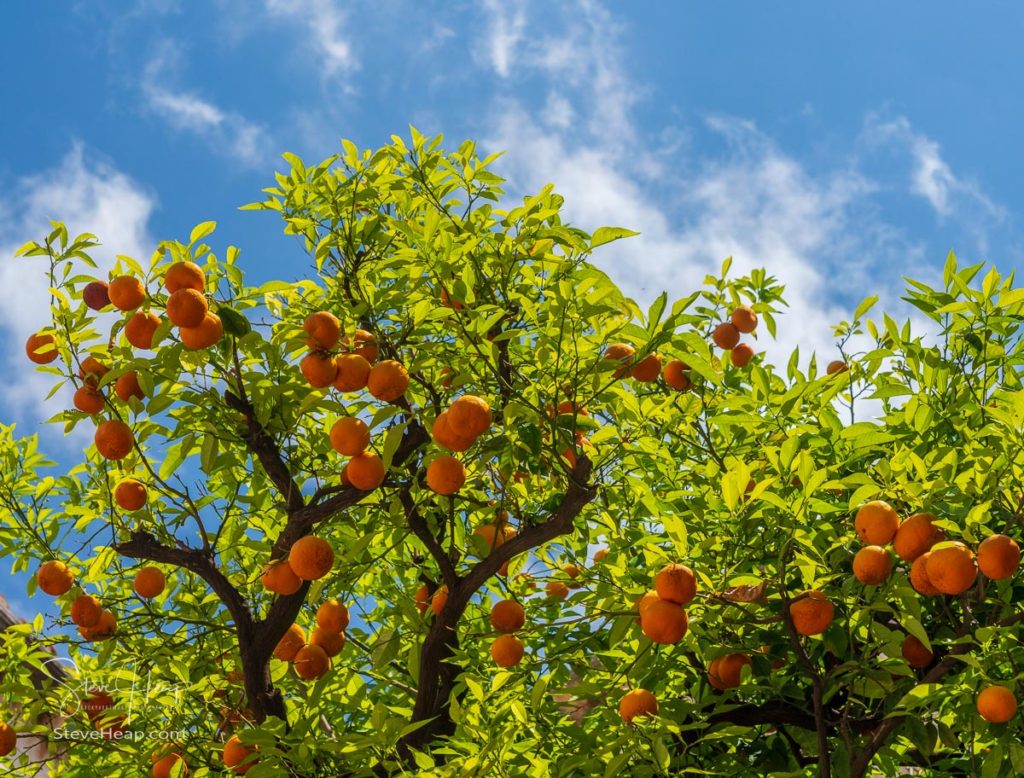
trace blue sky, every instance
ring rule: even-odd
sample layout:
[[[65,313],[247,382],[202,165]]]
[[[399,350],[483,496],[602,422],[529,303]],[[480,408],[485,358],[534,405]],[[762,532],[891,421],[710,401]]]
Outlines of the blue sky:
[[[780,321],[778,344],[761,343],[772,357],[782,357],[795,345],[829,354],[832,324],[870,292],[900,312],[901,275],[934,278],[951,247],[965,260],[989,259],[1006,271],[1021,262],[1021,155],[1020,46],[1024,9],[1005,1],[970,8],[950,2],[887,4],[633,2],[538,2],[362,3],[285,0],[86,0],[62,4],[8,4],[0,56],[0,287],[20,290],[0,308],[0,359],[10,365],[0,399],[4,419],[32,432],[68,398],[42,403],[48,381],[25,375],[22,343],[38,326],[46,289],[39,266],[9,259],[15,247],[42,234],[50,217],[99,234],[108,263],[116,252],[146,257],[159,239],[182,238],[199,221],[218,220],[217,245],[238,244],[254,280],[304,275],[306,260],[271,216],[236,210],[259,197],[286,149],[316,161],[335,151],[340,136],[374,147],[413,124],[428,135],[443,131],[452,147],[467,136],[508,153],[497,166],[517,196],[552,181],[566,197],[569,217],[582,228],[611,224],[639,229],[642,237],[614,244],[595,258],[631,295],[645,301],[663,289],[683,297],[730,254],[739,270],[764,265],[787,285],[793,312]]]

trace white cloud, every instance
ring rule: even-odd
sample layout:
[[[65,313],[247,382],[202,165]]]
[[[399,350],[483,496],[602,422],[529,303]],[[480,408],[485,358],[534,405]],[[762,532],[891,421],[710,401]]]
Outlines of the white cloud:
[[[100,266],[97,270],[81,268],[82,272],[105,278],[116,254],[124,254],[146,262],[155,246],[146,226],[156,203],[154,195],[104,161],[88,158],[84,148],[76,143],[57,167],[24,178],[5,188],[11,194],[0,203],[0,210],[4,215],[0,228],[0,288],[18,291],[6,296],[0,311],[0,359],[8,364],[7,379],[0,387],[0,405],[12,412],[24,413],[29,419],[44,419],[70,406],[70,392],[60,393],[48,401],[43,401],[55,381],[30,369],[23,346],[31,333],[49,324],[49,299],[46,261],[43,257],[12,259],[13,252],[27,241],[40,239],[51,230],[50,219],[66,222],[70,235],[91,231],[105,243],[91,254]]]
[[[331,77],[352,72],[358,69],[359,63],[350,41],[345,33],[349,15],[336,0],[265,0],[265,7],[270,16],[302,22],[312,39],[324,75]]]
[[[488,0],[483,4],[488,16],[488,24],[485,53],[496,73],[503,78],[507,78],[511,71],[511,63],[517,46],[522,39],[526,21],[526,12],[525,3],[515,0],[506,3],[501,0]]]
[[[157,115],[169,122],[172,127],[197,134],[219,152],[227,154],[244,165],[253,166],[265,164],[273,159],[272,142],[265,128],[246,119],[238,113],[224,110],[193,92],[185,91],[174,86],[176,78],[176,62],[182,57],[170,41],[164,41],[158,47],[144,69],[140,85],[147,107]]]

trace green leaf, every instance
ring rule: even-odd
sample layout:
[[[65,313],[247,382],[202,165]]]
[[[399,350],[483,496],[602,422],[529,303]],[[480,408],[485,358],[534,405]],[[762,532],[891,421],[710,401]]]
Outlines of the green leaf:
[[[590,249],[624,238],[635,236],[641,234],[638,232],[618,227],[600,227],[593,233],[590,243]]]
[[[209,235],[213,233],[216,228],[217,224],[215,221],[207,221],[199,224],[193,229],[190,235],[190,240],[189,245],[190,247]]]

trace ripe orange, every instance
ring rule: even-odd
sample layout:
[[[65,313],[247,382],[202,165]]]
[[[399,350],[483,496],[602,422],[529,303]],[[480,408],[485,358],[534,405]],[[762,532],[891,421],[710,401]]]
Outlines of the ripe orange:
[[[619,705],[620,718],[626,723],[631,723],[635,718],[643,716],[655,716],[658,712],[658,704],[654,695],[645,689],[639,688],[630,691],[621,698]]]
[[[355,417],[342,417],[332,427],[329,435],[332,446],[339,453],[346,456],[355,456],[366,450],[370,443],[370,431],[366,423]]]
[[[500,527],[500,529],[494,524],[485,524],[476,528],[473,534],[482,538],[487,548],[490,550],[498,548],[508,541],[515,537],[516,533],[514,529],[506,525]]]
[[[417,610],[421,613],[425,613],[429,605],[431,595],[429,587],[427,584],[422,584],[417,590],[414,595],[414,600]]]
[[[712,334],[712,339],[715,345],[724,350],[731,350],[739,343],[740,333],[736,326],[730,322],[723,322],[716,326]]]
[[[505,668],[517,665],[523,659],[524,653],[524,648],[522,643],[516,635],[508,634],[504,634],[495,639],[491,646],[491,655],[496,664],[501,667]]]
[[[858,581],[866,585],[876,585],[882,583],[890,574],[892,567],[892,559],[889,553],[885,548],[875,545],[870,545],[860,549],[855,556],[853,562],[853,572]]]
[[[546,586],[545,591],[548,598],[565,599],[569,593],[569,589],[566,584],[558,581],[551,581]]]
[[[160,316],[152,312],[138,311],[129,318],[124,329],[125,337],[131,345],[137,348],[147,350],[151,349],[154,335],[161,322]]]
[[[0,756],[5,756],[13,752],[17,744],[17,733],[10,725],[5,722],[0,722]]]
[[[689,368],[685,363],[677,359],[668,362],[665,367],[663,373],[664,380],[669,387],[681,391],[687,391],[693,386],[690,377]]]
[[[361,390],[366,387],[371,368],[370,364],[361,354],[341,354],[334,359],[337,367],[337,374],[333,384],[334,388],[343,392],[352,392]]]
[[[108,293],[110,301],[114,306],[123,311],[129,311],[138,308],[145,300],[146,294],[144,286],[140,280],[131,276],[120,276],[109,282]]]
[[[120,460],[126,457],[132,451],[134,444],[134,437],[131,427],[124,422],[117,419],[111,419],[103,422],[98,426],[94,436],[94,444],[100,455],[109,460]]]
[[[267,590],[277,594],[287,596],[295,593],[301,588],[302,580],[295,573],[286,559],[274,562],[270,562],[264,569],[261,575],[261,582]]]
[[[613,360],[623,364],[628,363],[635,354],[635,350],[631,345],[624,343],[613,343],[606,348],[602,358],[606,360]],[[614,374],[614,377],[619,378],[624,376],[628,369],[624,366],[617,369]]]
[[[279,641],[273,653],[276,658],[285,661],[292,661],[297,653],[305,644],[306,633],[298,624],[292,624]]]
[[[721,691],[732,688],[738,688],[742,681],[742,670],[744,666],[750,666],[753,662],[748,655],[740,652],[721,656],[711,661],[708,667],[707,676],[712,687]]]
[[[377,360],[379,353],[376,336],[367,330],[357,329],[354,334],[353,348],[349,349],[349,339],[347,335],[342,337],[340,350],[344,353],[353,353],[362,356],[367,362],[372,364]]]
[[[911,566],[909,577],[910,582],[913,588],[919,593],[925,596],[937,596],[943,593],[933,585],[930,580],[927,573],[927,561],[930,556],[931,552],[929,551],[916,558]]]
[[[992,580],[1001,580],[1011,577],[1016,571],[1020,563],[1021,553],[1018,544],[1007,535],[997,534],[987,538],[979,545],[977,553],[977,562],[982,573]]]
[[[256,760],[251,760],[242,764],[249,757],[256,752],[256,748],[243,744],[237,735],[232,735],[225,743],[223,748],[222,756],[225,766],[231,769],[234,774],[244,774],[255,764]]]
[[[695,596],[697,589],[697,583],[693,570],[687,566],[680,564],[668,564],[655,576],[654,585],[658,595],[661,599],[670,601],[682,605],[688,604]]]
[[[202,269],[196,264],[190,261],[180,261],[171,265],[166,272],[164,278],[164,285],[168,292],[172,294],[182,289],[192,289],[199,292],[205,292],[205,277]]]
[[[834,607],[823,592],[810,590],[803,593],[808,596],[790,603],[790,615],[795,629],[798,634],[810,636],[819,634],[825,631],[832,622],[834,617]]]
[[[375,398],[384,402],[392,402],[402,396],[409,386],[409,376],[404,366],[393,360],[385,360],[376,364],[371,368],[367,381],[367,389]]]
[[[87,356],[79,365],[78,376],[88,385],[97,386],[102,378],[110,369],[93,356]]]
[[[657,379],[661,370],[661,360],[657,353],[652,353],[636,364],[630,373],[631,377],[640,382],[651,382]]]
[[[26,343],[26,353],[28,357],[33,363],[40,364],[47,364],[52,362],[60,355],[56,347],[56,340],[54,336],[50,334],[37,333],[30,336]]]
[[[52,596],[61,596],[70,590],[74,581],[74,577],[70,569],[62,562],[58,560],[49,560],[41,565],[37,573],[37,582],[40,589],[45,593]]]
[[[732,311],[730,319],[732,323],[740,333],[748,334],[754,332],[758,323],[758,318],[755,312],[748,305],[739,305]]]
[[[571,579],[576,579],[580,574],[580,570],[578,566],[574,564],[567,564],[561,568],[564,573]]]
[[[682,639],[688,628],[688,617],[682,606],[670,601],[659,598],[647,606],[641,616],[641,629],[646,636],[656,643],[663,644],[673,644]]]
[[[308,316],[304,321],[303,329],[307,334],[306,345],[312,350],[332,350],[337,344],[341,334],[340,322],[334,315],[327,311],[318,311]]]
[[[102,606],[100,601],[96,596],[83,594],[77,597],[73,602],[70,609],[70,617],[75,624],[80,627],[90,628],[95,627],[99,623],[102,611]]]
[[[73,395],[73,403],[76,409],[80,411],[91,415],[99,413],[104,408],[104,395],[99,391],[89,385],[85,385],[78,388]]]
[[[953,595],[957,595],[965,591],[973,585],[977,577],[977,567],[973,553],[964,543],[954,542],[948,545],[939,547],[929,552],[926,567],[927,576],[932,585],[942,593]]]
[[[202,292],[190,288],[182,288],[168,296],[166,307],[167,317],[175,326],[188,328],[196,327],[201,323],[208,311],[208,304]]]
[[[925,668],[932,663],[934,656],[932,652],[926,648],[924,644],[917,638],[912,635],[907,635],[902,644],[901,651],[903,657],[912,668],[919,669]]]
[[[119,376],[115,382],[115,392],[120,400],[127,403],[133,397],[143,400],[145,395],[139,383],[138,373],[134,371],[130,371]]]
[[[977,709],[982,718],[991,723],[1003,723],[1008,721],[1015,715],[1017,708],[1017,703],[1014,693],[1004,686],[994,685],[986,687],[977,697]]]
[[[325,352],[310,352],[300,361],[300,370],[307,381],[313,388],[323,388],[332,384],[336,378],[338,369],[335,359]]]
[[[893,548],[903,561],[912,562],[920,556],[931,549],[933,545],[944,540],[944,535],[941,530],[934,526],[932,522],[937,519],[934,515],[926,513],[915,513],[900,524],[893,539]]]
[[[218,343],[223,335],[223,325],[220,317],[213,313],[208,312],[198,326],[189,328],[183,327],[179,329],[179,337],[182,344],[189,350],[200,350],[208,348]]]
[[[463,438],[475,438],[488,430],[492,422],[492,414],[489,404],[482,398],[472,395],[463,395],[454,401],[447,413],[448,423],[454,435]]]
[[[860,507],[855,517],[855,529],[860,539],[865,543],[872,545],[884,546],[892,540],[898,529],[900,522],[898,514],[887,502],[880,500],[874,500]]]
[[[323,648],[319,645],[309,644],[299,649],[294,658],[293,663],[296,674],[304,680],[315,680],[321,678],[331,666],[330,660]]]
[[[462,303],[452,297],[444,286],[442,286],[439,297],[442,305],[444,307],[452,308],[454,310],[462,310],[464,307]]]
[[[327,657],[332,658],[338,655],[344,647],[346,640],[345,633],[328,630],[318,627],[313,630],[310,640],[310,645],[317,646],[323,650]]]
[[[494,605],[490,614],[490,620],[494,629],[503,633],[512,633],[522,628],[525,623],[525,611],[522,605],[513,600],[502,600]]]
[[[382,461],[378,455],[372,452],[365,451],[350,458],[346,466],[347,479],[355,487],[363,491],[370,491],[376,488],[385,480],[385,470]]]
[[[83,289],[82,298],[88,308],[95,311],[99,311],[110,305],[109,290],[108,282],[97,280],[88,283]]]
[[[593,561],[595,564],[600,563],[603,559],[607,557],[609,550],[606,546],[605,548],[601,548],[594,552]]]
[[[634,601],[634,609],[638,611],[638,616],[636,620],[636,624],[641,624],[642,617],[649,607],[654,603],[660,600],[660,598],[655,590],[649,590]]]
[[[438,415],[432,426],[432,435],[435,442],[447,449],[457,452],[463,452],[469,449],[475,441],[475,437],[466,437],[456,434],[451,427],[449,413],[445,411]]]
[[[147,566],[139,570],[134,579],[134,590],[141,597],[148,599],[156,597],[164,591],[166,584],[166,580],[163,572],[158,568],[154,566]]]
[[[747,343],[741,343],[731,350],[730,357],[731,362],[735,367],[742,368],[746,367],[755,355],[753,348]]]
[[[142,508],[146,504],[148,497],[148,491],[145,485],[136,479],[130,478],[126,478],[118,483],[114,490],[114,498],[116,503],[125,511],[136,511]]]
[[[288,558],[289,565],[298,577],[304,580],[316,580],[328,574],[332,569],[334,562],[334,552],[331,546],[327,541],[312,535],[308,535],[299,539],[292,545]]]
[[[829,362],[826,368],[826,375],[833,375],[845,372],[849,369],[848,364],[841,360],[834,360]]]
[[[176,753],[171,753],[163,756],[153,763],[152,768],[152,778],[170,778],[175,767],[180,764],[180,770],[177,774],[178,778],[186,778],[189,774],[188,766],[180,755]]]
[[[329,599],[322,603],[318,608],[316,616],[317,625],[326,630],[332,632],[341,632],[345,630],[349,624],[350,619],[349,612],[346,606],[337,599]]]
[[[116,619],[110,611],[105,610],[101,610],[99,621],[94,627],[89,628],[79,627],[79,631],[83,638],[89,641],[98,641],[107,639],[111,637],[115,634],[117,626]]]
[[[431,608],[433,613],[439,616],[443,610],[447,602],[448,594],[448,585],[441,585],[434,593],[431,599]]]
[[[462,463],[454,457],[448,456],[444,456],[434,459],[428,466],[426,472],[426,482],[429,488],[436,493],[443,495],[453,495],[462,487],[466,479],[466,471]]]

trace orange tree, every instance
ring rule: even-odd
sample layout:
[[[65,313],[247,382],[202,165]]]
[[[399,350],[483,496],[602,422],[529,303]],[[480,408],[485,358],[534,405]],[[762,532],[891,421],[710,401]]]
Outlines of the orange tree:
[[[372,153],[344,142],[344,152],[310,168],[294,156],[255,209],[277,211],[310,259],[308,278],[247,286],[234,246],[215,256],[206,222],[185,242],[163,241],[147,264],[121,256],[108,279],[94,278],[91,234],[71,238],[62,226],[18,252],[48,260],[53,306],[25,351],[74,405],[52,419],[86,447],[78,463],[59,469],[40,452],[38,440],[0,427],[2,544],[15,570],[31,570],[30,594],[55,597],[59,618],[9,630],[3,638],[1,690],[12,707],[0,728],[0,752],[48,739],[56,775],[220,774],[325,776],[407,772],[423,775],[747,774],[894,775],[901,770],[997,775],[1024,771],[1014,693],[1024,655],[1016,633],[1024,414],[1019,329],[1024,293],[994,272],[947,262],[941,289],[911,281],[906,298],[931,325],[927,338],[886,316],[868,321],[871,297],[836,329],[837,355],[823,372],[794,358],[776,368],[752,348],[783,304],[781,286],[764,272],[707,279],[705,287],[675,302],[662,295],[644,312],[587,259],[601,245],[633,234],[617,227],[586,233],[561,222],[562,199],[550,189],[503,207],[501,180],[466,142],[454,154],[415,132]],[[102,735],[74,741],[36,722],[43,711],[66,717],[61,728]],[[49,648],[73,660],[61,682],[44,682]]]

